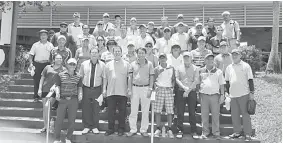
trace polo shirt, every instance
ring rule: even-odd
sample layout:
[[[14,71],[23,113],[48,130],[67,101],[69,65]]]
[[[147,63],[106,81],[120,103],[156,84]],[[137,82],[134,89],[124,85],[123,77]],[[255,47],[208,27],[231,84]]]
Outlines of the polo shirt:
[[[197,49],[198,45],[197,46],[198,38],[201,36],[205,36],[202,34],[198,35],[193,35],[189,37],[188,43],[191,44],[191,50],[193,50]],[[207,43],[207,40],[206,41]]]
[[[253,75],[252,70],[249,64],[243,61],[239,62],[241,63],[235,64],[234,63],[227,66],[225,73],[225,80],[228,81],[229,81],[230,87],[229,89],[231,97],[232,98],[240,97],[246,95],[250,93],[249,84],[248,80],[251,79],[253,79]]]
[[[173,34],[171,38],[174,43],[178,43],[180,46],[182,51],[184,51],[188,50],[188,45],[189,35],[186,33],[177,33]]]
[[[140,64],[137,59],[137,61],[132,62],[131,65],[133,72],[133,84],[138,85],[149,85],[149,82],[150,76],[154,75],[154,71],[153,64],[149,61],[147,59],[145,65],[140,65]]]
[[[203,67],[204,65],[204,57],[208,54],[212,54],[211,50],[205,49],[202,51],[199,50],[199,48],[196,49],[191,51],[192,57],[192,58],[194,65],[198,66],[199,67]]]
[[[175,71],[173,67],[169,65],[168,64],[166,68],[161,67],[161,65],[160,65],[155,68],[155,75],[156,79],[155,84],[159,87],[173,87],[175,82]]]
[[[136,27],[136,29],[132,29],[130,26],[127,30],[127,36],[132,38],[135,39],[140,35],[139,29]]]
[[[188,30],[188,34],[191,35],[195,35],[197,31],[195,26],[193,27]],[[204,36],[208,36],[207,35],[205,28],[202,29],[202,33]]]
[[[235,31],[240,31],[240,27],[237,21],[231,20],[227,23],[224,21],[221,25],[222,29],[223,27],[223,32],[222,36],[225,37],[229,38],[227,39],[232,39],[237,38],[236,35]]]
[[[219,50],[220,47],[220,43],[223,41],[228,42],[227,37],[225,40],[224,37],[220,37],[222,38],[215,36],[213,37],[209,40],[207,41],[209,45],[210,44],[212,47],[213,53],[220,53],[220,48]]]
[[[129,38],[127,36],[123,38],[120,36],[117,38],[117,42],[118,44],[122,49],[122,55],[126,55],[128,52],[128,47],[127,49]]]
[[[77,36],[78,37],[77,44],[78,45],[81,47],[83,43],[83,39],[86,38],[90,39],[89,40],[89,43],[91,47],[95,47],[97,44],[96,40],[94,36],[90,34],[86,35],[82,34]]]
[[[153,65],[153,67],[157,67],[159,62],[158,61],[158,57],[156,55],[152,54],[149,55],[148,56],[147,54],[146,59],[152,63]]]
[[[176,70],[176,78],[185,86],[191,88],[189,89],[193,89],[197,87],[196,86],[199,82],[199,68],[196,66],[192,64],[191,64],[189,68],[186,68],[184,64],[180,65]],[[182,89],[179,85],[179,89],[183,90],[185,89]]]
[[[49,92],[51,87],[55,84],[56,80],[56,75],[57,77],[58,73],[68,70],[66,68],[62,66],[59,68],[55,70],[53,67],[53,65],[47,65],[43,70],[41,74],[42,77],[43,75],[44,79],[42,87],[42,92]]]
[[[91,61],[92,60],[85,60],[81,65],[79,74],[80,74],[82,78],[82,82],[84,86],[91,87],[91,79],[93,82],[93,87],[101,86],[103,82],[103,74],[105,69],[105,65],[102,61],[98,60],[95,66],[95,69],[91,68],[93,67]],[[92,72],[93,69],[94,71],[94,76],[95,77],[91,78]]]
[[[51,44],[53,43],[48,42],[44,44],[39,41],[33,44],[29,53],[29,54],[34,56],[34,61],[38,62],[43,61],[49,61],[50,56],[52,49],[54,49],[53,45]]]
[[[180,65],[184,64],[183,57],[182,55],[178,55],[180,56],[176,58],[171,54],[168,54],[167,57],[167,64],[173,66],[176,70]]]
[[[213,69],[209,70],[205,67],[204,67],[199,70],[200,80],[200,88],[199,92],[205,94],[219,94],[220,88],[220,86],[225,84],[225,82],[222,71],[214,66]]]
[[[229,53],[225,54],[218,54],[214,59],[217,69],[218,67],[221,71],[222,69],[223,74],[225,74],[225,71],[228,65],[232,64],[232,55]]]
[[[68,71],[63,72],[59,73],[57,77],[56,78],[56,82],[55,82],[57,86],[60,86],[60,94],[61,98],[63,96],[67,97],[76,96],[78,95],[78,87],[82,87],[82,80],[80,75],[75,73],[74,75],[70,76],[68,73]]]
[[[131,73],[132,75],[132,70],[130,64],[126,61],[122,59],[121,59],[118,61],[112,60],[106,64],[103,77],[106,78],[107,82],[107,95],[108,97],[114,95],[126,96],[127,95],[128,85],[128,77]]]
[[[101,60],[105,62],[106,63],[110,61],[114,60],[114,55],[112,53],[107,50],[108,51],[103,52],[101,55]]]
[[[141,36],[137,36],[135,44],[135,47],[136,49],[141,48],[145,48],[145,45],[150,42],[151,43],[153,44],[155,42],[153,41],[152,37],[147,34],[146,35],[143,39]],[[155,45],[151,45],[153,46]]]
[[[80,24],[76,26],[74,23],[72,23],[68,25],[68,33],[70,33],[73,37],[76,43],[78,40],[78,35],[82,35],[83,34],[83,30],[82,29],[83,23],[78,23]]]
[[[62,33],[63,32],[59,32],[55,33],[51,40],[51,42],[55,48],[56,47],[58,46],[58,38],[60,35],[64,35],[66,38],[66,42],[65,46],[68,48],[71,48],[71,44],[72,45],[76,47],[77,46],[74,38],[71,34],[66,32]]]
[[[66,65],[68,59],[72,58],[72,52],[70,51],[71,50],[65,47],[64,50],[59,50],[58,46],[57,48],[56,46],[51,52],[50,60],[51,62],[53,58],[54,60],[54,56],[57,54],[60,54],[62,56],[63,64],[64,65]]]
[[[96,39],[96,37],[101,36],[106,37],[107,36],[107,32],[103,30],[101,31],[95,30],[93,31],[93,35]]]
[[[154,47],[154,48],[158,49],[159,53],[161,53],[170,54],[171,52],[171,48],[173,44],[171,38],[167,40],[163,37],[159,39],[158,38],[156,43]]]
[[[137,55],[136,54],[132,55],[126,54],[122,56],[122,59],[130,63],[130,64],[135,61],[137,60]]]

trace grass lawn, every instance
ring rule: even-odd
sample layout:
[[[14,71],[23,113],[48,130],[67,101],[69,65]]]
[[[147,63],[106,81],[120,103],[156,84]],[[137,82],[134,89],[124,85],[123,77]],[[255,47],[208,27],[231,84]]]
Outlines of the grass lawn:
[[[255,100],[257,101],[257,105],[256,114],[252,116],[251,115],[253,127],[256,131],[256,138],[260,140],[261,140],[262,143],[282,143],[282,76],[281,74],[279,75],[274,74],[270,75],[256,77],[254,80],[256,92],[255,90]]]

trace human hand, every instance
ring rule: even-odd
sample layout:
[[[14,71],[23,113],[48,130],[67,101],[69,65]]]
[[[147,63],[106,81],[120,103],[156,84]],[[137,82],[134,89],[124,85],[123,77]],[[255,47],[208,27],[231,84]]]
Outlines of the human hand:
[[[220,95],[219,100],[219,104],[225,103],[224,102],[225,100],[225,96],[224,95]]]
[[[102,90],[104,91],[102,93],[103,97],[107,97],[107,96],[106,92],[107,94],[106,90]]]
[[[40,88],[38,91],[38,96],[41,97],[42,95],[42,90]]]
[[[128,89],[127,96],[130,97],[132,96],[132,90],[130,89]]]
[[[150,87],[147,92],[147,98],[151,98],[152,90]]]
[[[249,93],[249,98],[250,100],[254,100],[254,93]]]
[[[82,93],[79,93],[78,97],[79,103],[81,101],[83,97]]]

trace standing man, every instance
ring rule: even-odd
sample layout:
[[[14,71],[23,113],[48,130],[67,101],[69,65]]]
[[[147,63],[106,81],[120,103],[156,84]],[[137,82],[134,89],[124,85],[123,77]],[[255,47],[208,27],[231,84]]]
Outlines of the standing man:
[[[210,133],[209,124],[209,114],[211,111],[212,119],[212,133],[217,140],[221,139],[220,136],[219,118],[220,110],[220,106],[224,101],[224,86],[225,82],[224,77],[222,71],[214,66],[214,56],[213,54],[209,54],[205,56],[205,67],[201,68],[199,72],[200,78],[199,76],[200,82],[198,86],[199,88],[199,95],[201,99],[201,106],[202,128],[202,132],[201,139],[207,139],[207,137]]]
[[[93,35],[89,34],[90,27],[88,25],[84,25],[82,26],[83,30],[83,34],[79,35],[78,36],[77,47],[82,47],[82,40],[87,38],[88,40],[89,38],[89,43],[91,48],[96,47],[97,45],[97,43],[95,37]]]
[[[126,55],[128,52],[127,46],[128,46],[130,40],[131,40],[127,35],[127,27],[123,24],[121,24],[121,30],[120,35],[117,39],[117,43],[120,47],[121,45],[122,51],[122,55]]]
[[[130,26],[127,30],[127,36],[131,37],[131,39],[136,40],[136,38],[140,35],[137,25],[137,19],[134,17],[133,16],[130,20]]]
[[[127,47],[127,54],[123,55],[122,59],[123,58],[126,62],[127,61],[131,64],[133,62],[137,60],[137,55],[135,51],[136,51],[135,48],[134,44],[130,43],[129,43]]]
[[[132,71],[129,63],[126,61],[122,59],[122,51],[121,47],[117,46],[116,45],[113,49],[113,54],[114,52],[115,59],[107,63],[105,68],[104,75],[105,80],[104,78],[105,83],[103,83],[103,92],[102,94],[106,97],[107,95],[108,111],[108,129],[105,134],[105,136],[108,136],[114,133],[115,117],[116,109],[118,109],[118,114],[116,114],[119,122],[118,129],[118,135],[121,136],[124,134],[125,129],[126,107],[127,99],[127,95],[128,97],[132,96]]]
[[[149,21],[151,22],[148,22],[147,28],[147,32],[146,33],[150,35],[153,39],[154,40],[154,44],[156,44],[157,37],[156,36],[157,32],[156,34],[156,29],[154,28],[154,24],[155,25],[153,21]]]
[[[54,62],[51,60],[56,58],[54,57],[56,54],[60,54],[62,57],[62,65],[65,66],[67,65],[67,61],[71,58],[72,58],[72,51],[71,53],[70,49],[66,48],[65,45],[66,41],[66,37],[64,35],[60,35],[58,38],[58,47],[55,47],[51,52],[50,61]]]
[[[226,11],[222,13],[222,18],[223,16],[224,21],[221,25],[221,26],[223,29],[224,30],[222,35],[224,35],[222,36],[228,39],[228,43],[230,46],[229,52],[230,52],[234,49],[238,48],[238,47],[240,44],[240,27],[237,21],[232,20],[230,17],[230,12]]]
[[[157,39],[157,41],[154,48],[155,49],[159,52],[157,53],[161,53],[170,54],[171,52],[171,47],[173,43],[172,44],[171,35],[171,29],[169,27],[165,27],[167,28],[164,28],[164,37]]]
[[[82,109],[82,113],[84,129],[81,134],[86,134],[90,132],[91,131],[95,134],[99,133],[98,127],[99,129],[99,112],[100,110],[99,103],[95,100],[101,95],[102,91],[102,86],[105,79],[103,76],[105,65],[102,61],[99,60],[99,54],[98,49],[94,48],[90,50],[91,58],[90,60],[85,61],[81,64],[80,71],[81,72],[79,72],[82,77],[83,88]]]
[[[196,26],[194,26],[188,30],[188,33],[191,37],[191,35],[195,35],[196,31],[197,33],[196,25],[197,23],[201,23],[199,18],[197,17],[196,16],[193,20],[193,24]],[[205,37],[207,35],[206,31],[203,27],[201,30],[201,32]]]
[[[78,40],[78,35],[79,35],[83,34],[83,27],[82,29],[83,23],[80,22],[80,13],[76,12],[75,12],[73,16],[74,22],[68,25],[68,33],[70,33],[73,37],[76,43]]]
[[[183,57],[184,63],[179,66],[176,70],[176,82],[178,85],[177,94],[175,95],[175,99],[177,111],[177,116],[178,116],[177,120],[177,124],[178,132],[176,137],[178,138],[182,138],[184,130],[183,126],[184,118],[185,105],[188,104],[189,112],[189,120],[191,127],[191,134],[193,138],[198,138],[196,125],[196,108],[197,100],[196,85],[198,84],[199,80],[199,72],[198,67],[192,64],[192,57],[191,53],[187,52],[183,52]]]
[[[228,51],[229,48],[227,42],[223,41],[220,44],[220,54],[217,55],[214,60],[215,63],[217,68],[221,70],[222,70],[223,74],[225,74],[226,69],[228,65],[232,64],[232,56]]]
[[[51,52],[54,49],[53,44],[47,41],[48,37],[48,31],[44,30],[40,30],[39,33],[40,37],[40,41],[37,42],[33,44],[31,49],[29,53],[30,54],[29,59],[29,64],[30,62],[29,68],[35,67],[35,73],[33,77],[34,83],[34,101],[36,102],[39,100],[38,91],[41,74],[43,70],[46,66],[50,64],[50,60],[49,60]]]
[[[150,42],[150,43],[154,43],[154,42],[151,36],[146,33],[146,26],[147,25],[143,24],[139,26],[140,35],[137,37],[136,42],[136,48],[145,48],[145,45]]]
[[[109,28],[110,27],[114,27],[114,26],[110,21],[110,17],[108,13],[104,13],[102,18],[103,20],[103,30],[107,32]],[[96,26],[93,33],[95,33],[97,31],[98,27]]]
[[[225,72],[226,88],[228,92],[229,94],[230,92],[231,104],[231,113],[234,132],[230,137],[231,138],[238,138],[243,135],[242,134],[242,127],[240,115],[242,115],[243,128],[244,136],[247,141],[251,140],[252,129],[251,120],[250,116],[247,111],[247,104],[248,100],[253,100],[254,98],[254,89],[253,76],[251,68],[249,64],[241,60],[241,51],[238,49],[234,49],[232,52],[233,64],[231,64],[227,67]]]
[[[77,46],[73,36],[71,34],[67,33],[67,25],[68,27],[67,23],[63,22],[61,23],[60,24],[60,32],[54,33],[56,34],[52,37],[51,42],[55,48],[56,47],[58,46],[58,38],[60,35],[64,35],[65,36],[67,41],[66,42],[65,46],[70,49],[73,55],[71,56],[74,57],[77,49]]]
[[[153,64],[149,61],[146,58],[146,49],[144,48],[141,48],[137,49],[138,60],[133,62],[131,65],[133,72],[133,93],[131,99],[131,112],[129,118],[129,122],[131,130],[130,131],[127,135],[128,136],[132,136],[136,134],[137,132],[137,124],[138,112],[139,104],[141,101],[141,109],[142,113],[141,126],[140,131],[141,135],[146,137],[148,136],[147,129],[148,131],[149,119],[149,111],[151,94],[153,86],[154,76],[154,71]]]
[[[163,32],[165,27],[169,27],[172,31],[172,27],[170,26],[169,25],[168,21],[168,17],[165,16],[161,18],[161,26],[157,28],[157,36],[158,38],[162,38],[164,35],[164,33]]]
[[[106,37],[107,36],[107,32],[103,29],[104,25],[104,22],[102,21],[98,21],[96,26],[93,32],[93,36],[96,38],[96,37],[101,36]]]
[[[173,41],[179,44],[181,48],[181,50],[182,52],[187,51],[191,51],[191,49],[188,49],[188,44],[189,36],[188,34],[183,32],[183,29],[184,23],[181,22],[177,24],[178,28],[177,26],[177,33],[173,34],[171,38],[172,40]]]
[[[114,18],[115,18],[115,22],[114,26],[115,30],[115,36],[121,36],[121,27],[122,17],[119,15],[115,15]]]
[[[198,38],[201,36],[205,36],[204,35],[202,32],[203,27],[202,23],[197,23],[195,28],[196,30],[197,31],[189,36],[188,44],[191,49],[192,50],[196,49],[198,47],[197,42],[198,42]]]
[[[223,30],[223,28],[221,26],[217,26],[216,29],[216,33],[217,31],[216,35],[209,40],[208,41],[207,43],[210,45],[211,45],[212,49],[212,51],[214,54],[218,54],[221,53],[220,46],[220,44],[223,40],[224,42],[225,40],[228,45],[227,41],[228,42],[227,38],[225,38],[222,36]],[[229,44],[228,47],[229,49]]]
[[[174,25],[174,29],[172,33],[173,34],[177,32],[177,30],[178,24],[177,26],[178,23],[183,22],[184,23],[184,15],[182,14],[178,14],[177,19],[177,24],[176,24]],[[183,32],[187,33],[189,28],[188,25],[184,24],[183,29]]]
[[[192,57],[193,57],[193,61],[194,65],[198,66],[199,67],[203,67],[204,65],[204,60],[206,55],[208,54],[212,54],[212,52],[210,50],[206,49],[205,45],[206,43],[206,38],[202,36],[201,35],[198,39],[197,45],[198,45],[197,49],[191,51]]]

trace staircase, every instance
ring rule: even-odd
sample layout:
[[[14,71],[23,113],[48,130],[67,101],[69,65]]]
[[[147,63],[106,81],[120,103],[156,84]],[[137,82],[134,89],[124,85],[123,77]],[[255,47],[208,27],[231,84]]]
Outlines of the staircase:
[[[5,93],[0,93],[0,143],[3,139],[6,143],[12,140],[12,143],[22,143],[26,141],[37,143],[44,142],[45,140],[45,134],[40,134],[40,129],[43,128],[42,111],[42,102],[33,102],[33,80],[29,74],[22,74],[20,80],[15,80],[14,84],[9,86],[9,91]],[[82,112],[80,107],[77,112],[77,116],[74,135],[74,142],[81,143],[89,143],[93,142],[98,143],[150,143],[150,138],[145,138],[139,135],[132,137],[125,137],[127,136],[120,137],[116,135],[112,135],[106,138],[103,133],[108,129],[107,117],[107,113],[100,113],[99,129],[101,133],[97,135],[91,134],[85,135],[81,135],[80,131],[83,129],[82,120]],[[232,140],[225,138],[225,136],[233,133],[232,122],[230,113],[225,108],[221,110],[220,121],[220,130],[221,134],[224,138],[221,140],[217,140],[210,138],[206,140],[196,140],[192,139],[190,135],[185,135],[183,139],[155,138],[154,141],[156,143],[173,143],[171,142],[180,143],[242,143],[246,142],[241,139]],[[200,135],[201,132],[201,120],[200,107],[198,104],[197,113],[197,130]],[[186,134],[190,132],[188,113],[186,108],[184,128]],[[66,129],[67,125],[67,119],[64,122],[63,128]],[[254,140],[250,143],[260,143],[260,140]],[[162,116],[162,122],[167,120],[165,115]],[[53,111],[50,115],[55,116],[56,112]],[[141,118],[141,113],[139,113],[138,122]],[[127,124],[126,131],[130,130]],[[150,132],[150,124],[149,128],[148,132]],[[138,128],[140,127],[139,121]],[[211,122],[211,116],[210,118],[210,124]],[[130,109],[128,107],[128,112]]]

